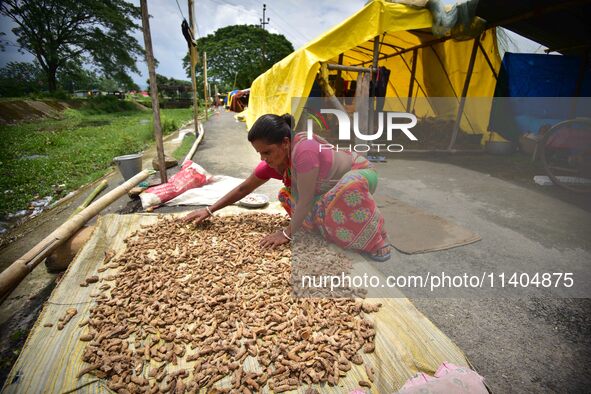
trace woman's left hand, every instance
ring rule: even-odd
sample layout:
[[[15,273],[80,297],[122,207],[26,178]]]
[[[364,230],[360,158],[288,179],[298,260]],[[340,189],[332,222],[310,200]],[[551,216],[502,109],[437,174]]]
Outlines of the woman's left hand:
[[[260,246],[264,248],[269,248],[273,249],[277,247],[278,246],[288,243],[290,241],[284,236],[283,231],[279,230],[274,233],[270,234],[263,238],[260,242]]]

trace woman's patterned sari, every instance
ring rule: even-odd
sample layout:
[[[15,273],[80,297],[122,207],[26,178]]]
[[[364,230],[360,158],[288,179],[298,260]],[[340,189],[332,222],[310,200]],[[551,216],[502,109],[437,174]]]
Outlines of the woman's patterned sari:
[[[337,180],[320,181],[316,190],[320,190],[315,197],[312,210],[305,220],[304,229],[319,231],[324,238],[343,248],[367,252],[374,252],[386,243],[386,234],[384,230],[384,220],[372,196],[377,184],[377,175],[372,165],[366,158],[353,152],[347,152],[351,155],[352,165],[351,170]],[[283,187],[279,193],[278,199],[291,217],[297,197],[290,188]],[[304,133],[294,135],[292,152],[296,149],[299,142],[306,138]],[[328,143],[320,137],[314,136],[322,144]],[[285,172],[284,177],[291,177],[291,169]],[[296,186],[292,179],[291,185]]]

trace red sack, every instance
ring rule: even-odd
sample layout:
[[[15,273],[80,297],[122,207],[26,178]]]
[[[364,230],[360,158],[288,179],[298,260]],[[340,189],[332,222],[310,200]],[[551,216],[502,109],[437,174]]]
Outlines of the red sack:
[[[143,209],[153,206],[159,205],[181,194],[190,189],[200,187],[209,182],[212,176],[199,165],[187,159],[183,164],[181,170],[170,178],[167,183],[148,188],[140,194]]]

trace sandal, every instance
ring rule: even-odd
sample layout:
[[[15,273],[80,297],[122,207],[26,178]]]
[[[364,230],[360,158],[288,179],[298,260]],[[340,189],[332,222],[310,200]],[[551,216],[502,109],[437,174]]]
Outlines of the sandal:
[[[389,250],[391,245],[389,244],[385,244],[385,245],[378,249],[376,252],[372,253],[366,252],[361,252],[362,256],[366,257],[374,261],[381,262],[385,262],[391,259],[391,254]],[[387,247],[388,251],[389,252],[382,254],[380,254],[377,252],[385,250]]]

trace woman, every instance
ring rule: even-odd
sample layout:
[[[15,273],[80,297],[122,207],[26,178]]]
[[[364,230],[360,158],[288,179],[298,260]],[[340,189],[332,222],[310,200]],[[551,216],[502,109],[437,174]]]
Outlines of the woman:
[[[318,148],[327,142],[317,136],[308,141],[304,132],[292,136],[293,117],[288,114],[282,116],[267,114],[258,118],[248,133],[248,139],[261,157],[261,161],[252,174],[241,184],[212,205],[188,214],[183,220],[199,223],[216,211],[241,199],[272,178],[283,180],[284,186],[279,193],[279,200],[291,218],[289,226],[261,239],[261,246],[273,248],[291,241],[294,234],[302,228],[319,231],[325,239],[341,247],[358,251],[375,261],[387,261],[390,257],[390,248],[384,228],[384,220],[372,196],[377,184],[377,174],[367,159],[355,153]]]

